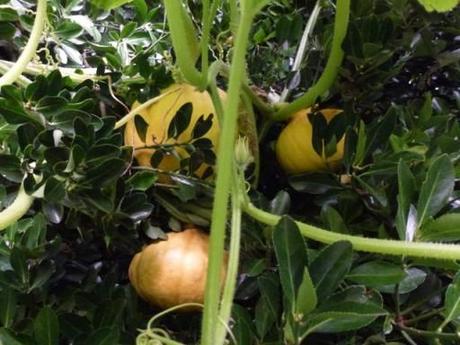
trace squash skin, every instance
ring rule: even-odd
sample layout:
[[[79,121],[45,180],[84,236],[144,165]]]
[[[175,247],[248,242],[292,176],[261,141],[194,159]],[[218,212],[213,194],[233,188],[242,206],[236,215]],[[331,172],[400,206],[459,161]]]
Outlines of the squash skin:
[[[324,171],[334,171],[339,168],[343,157],[344,151],[345,138],[343,136],[337,144],[336,151],[332,156],[328,157],[320,156],[314,149],[311,141],[312,135],[312,126],[307,116],[310,111],[310,108],[300,111],[295,114],[287,125],[282,131],[276,143],[276,154],[278,161],[283,169],[288,175]],[[332,120],[337,115],[343,111],[339,109],[321,109],[322,113],[328,122]]]
[[[213,151],[217,152],[219,133],[219,125],[218,120],[210,95],[206,92],[200,92],[193,86],[186,84],[174,84],[162,92],[162,94],[169,93],[146,109],[138,113],[148,125],[145,142],[142,141],[138,134],[135,126],[134,119],[128,122],[125,127],[124,138],[125,145],[134,147],[134,157],[140,166],[151,167],[151,158],[156,150],[153,148],[143,148],[141,147],[163,144],[179,144],[188,142],[191,139],[194,126],[200,117],[204,114],[205,120],[211,113],[213,117],[211,129],[202,137],[210,139],[213,145]],[[188,102],[192,102],[193,108],[190,123],[186,130],[180,134],[177,138],[167,138],[168,130],[169,125],[179,109]],[[175,150],[179,158],[171,154],[164,155],[157,168],[168,172],[177,171],[180,167],[180,160],[189,156],[185,149],[181,147],[176,147]],[[195,172],[198,177],[202,177],[208,165],[203,163]],[[220,95],[223,100],[227,97],[224,91],[219,90]],[[137,107],[139,104],[135,101],[133,108]]]
[[[139,296],[154,306],[165,309],[185,303],[204,303],[205,288],[208,263],[209,235],[196,228],[190,228],[180,232],[169,232],[167,241],[160,241],[147,246],[133,257],[129,269],[129,280]],[[226,276],[228,255],[226,254],[221,273],[221,289]],[[197,307],[186,307],[179,310],[186,311],[201,309]]]

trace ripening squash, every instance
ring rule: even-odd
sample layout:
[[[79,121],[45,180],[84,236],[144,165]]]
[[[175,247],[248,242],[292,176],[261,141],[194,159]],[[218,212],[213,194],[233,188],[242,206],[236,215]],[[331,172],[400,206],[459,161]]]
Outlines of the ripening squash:
[[[326,158],[324,154],[321,156],[315,151],[312,142],[312,126],[307,116],[310,111],[310,108],[300,111],[293,115],[290,121],[282,131],[276,143],[276,153],[278,161],[283,169],[288,174],[293,174],[308,173],[331,170],[335,170],[340,166],[344,152],[345,137],[342,137],[337,144],[335,153],[331,156]],[[334,117],[343,111],[339,109],[320,109],[327,122],[331,121]]]
[[[140,166],[151,166],[151,159],[156,150],[155,148],[144,148],[156,145],[185,144],[193,138],[193,130],[198,120],[203,116],[202,119],[212,121],[210,128],[202,137],[210,140],[213,146],[212,151],[216,152],[218,143],[219,131],[219,125],[217,116],[210,96],[206,91],[202,92],[198,91],[195,87],[187,84],[174,84],[161,93],[166,96],[139,113],[147,125],[145,141],[140,138],[137,132],[134,119],[130,121],[126,124],[124,136],[125,145],[134,146],[134,157]],[[181,160],[190,156],[183,146],[174,146],[174,153],[170,152],[166,152],[159,163],[156,167],[161,170],[168,171],[175,171],[179,169]],[[168,129],[171,122],[179,111],[184,109],[191,106],[191,115],[188,127],[179,135],[175,139],[174,137],[168,138]],[[204,174],[209,165],[203,162],[195,171],[195,174],[200,177]],[[221,98],[225,100],[225,93],[220,91]],[[139,105],[135,103],[133,108]]]
[[[209,235],[193,226],[181,232],[169,232],[167,240],[156,242],[145,247],[133,257],[129,267],[129,279],[139,296],[154,306],[165,309],[185,303],[203,303],[208,265]],[[223,285],[226,275],[228,258],[226,254],[221,271],[221,288]],[[190,307],[181,310],[192,310],[197,308]]]

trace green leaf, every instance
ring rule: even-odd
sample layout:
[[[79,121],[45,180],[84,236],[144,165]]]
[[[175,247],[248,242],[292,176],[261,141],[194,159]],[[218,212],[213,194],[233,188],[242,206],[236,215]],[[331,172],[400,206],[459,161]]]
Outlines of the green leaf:
[[[59,345],[59,322],[56,314],[51,307],[45,305],[40,311],[36,317],[33,324],[35,338],[38,345]]]
[[[456,320],[456,321],[460,321],[460,272],[457,273],[452,282],[448,287],[445,296],[445,306],[444,304],[445,309],[444,313],[445,317],[445,323]]]
[[[335,333],[356,330],[365,327],[375,320],[377,317],[386,315],[387,313],[383,308],[373,303],[342,302],[335,305],[330,311],[326,311],[312,315],[308,323],[308,333],[316,332],[317,333]]]
[[[250,344],[252,337],[254,333],[253,328],[253,322],[251,316],[245,308],[237,304],[233,304],[232,311],[232,318],[234,321],[234,326],[232,327],[232,331],[233,337],[230,337],[233,345]]]
[[[395,284],[399,283],[405,276],[404,270],[398,265],[393,264],[388,262],[380,261],[370,261],[353,268],[347,276],[347,279],[359,284],[361,284],[372,287],[376,287],[384,285]]]
[[[422,226],[424,222],[428,217],[435,216],[445,205],[453,190],[455,181],[455,173],[453,165],[448,155],[444,154],[435,160],[429,167],[426,178],[422,185],[417,206],[418,220],[419,226]]]
[[[415,179],[408,165],[401,159],[398,164],[398,187],[399,193],[397,197],[398,208],[396,216],[396,227],[398,231],[399,236],[401,240],[406,240],[406,230],[408,222],[409,212],[410,207],[415,191],[416,187],[415,183]]]
[[[23,284],[28,284],[29,280],[29,271],[27,265],[27,260],[25,255],[23,251],[22,250],[15,247],[15,248],[12,249],[10,257],[10,262],[13,269],[15,273],[19,279]]]
[[[16,314],[17,304],[17,293],[12,289],[7,288],[0,291],[0,306],[1,304],[0,313],[0,321],[3,327],[7,327],[11,326],[14,320]]]
[[[447,12],[452,10],[459,4],[459,0],[418,0],[420,4],[424,7],[426,11],[430,12],[434,11],[441,12]]]
[[[259,288],[261,296],[256,305],[255,312],[255,326],[260,339],[263,339],[273,325],[277,321],[280,307],[279,290],[279,282],[278,277],[274,274],[264,274],[257,279],[257,284]]]
[[[97,7],[101,8],[105,10],[109,10],[114,9],[132,1],[133,0],[91,0],[91,3]]]
[[[182,105],[178,110],[172,119],[169,125],[168,130],[168,138],[177,138],[189,127],[193,111],[193,103],[189,102]]]
[[[86,344],[89,345],[113,345],[118,343],[119,339],[119,330],[113,327],[105,327],[96,330],[89,334]]]
[[[21,170],[21,164],[19,158],[13,155],[0,154],[0,175],[13,182],[22,182],[23,174]]]
[[[343,280],[350,269],[352,261],[352,247],[350,243],[345,241],[338,241],[328,246],[321,251],[310,265],[309,269],[311,277],[316,289],[317,296],[319,301],[324,301],[337,287],[339,283]]]
[[[427,277],[427,273],[424,271],[415,267],[412,267],[406,270],[406,274],[403,280],[400,281],[398,285],[398,294],[406,294],[413,291],[423,283]],[[395,293],[396,284],[385,286],[379,286],[378,289],[380,292],[389,293]]]
[[[420,230],[418,235],[422,241],[460,241],[460,213],[450,213],[441,216],[431,221],[427,221],[424,225]]]
[[[64,182],[59,180],[56,177],[52,176],[51,177],[47,179],[45,186],[44,196],[47,201],[52,202],[61,202],[64,197],[65,197],[65,193]]]
[[[142,170],[137,172],[128,179],[127,182],[128,185],[135,190],[145,191],[153,186],[157,180],[158,176],[157,175],[154,171],[146,170]]]
[[[369,130],[366,134],[367,138],[367,146],[364,157],[365,158],[372,154],[377,148],[382,146],[389,141],[387,140],[393,132],[394,126],[395,126],[398,113],[396,108],[391,107],[382,119],[373,123]]]
[[[305,268],[303,279],[298,291],[296,302],[296,313],[305,316],[312,312],[316,307],[318,302],[316,293],[311,277],[309,273],[308,268]]]
[[[25,344],[16,338],[12,333],[12,332],[5,328],[0,328],[0,345],[25,345]]]
[[[302,281],[304,273],[304,268],[307,262],[306,247],[302,236],[296,224],[289,217],[283,217],[276,226],[273,232],[273,243],[275,252],[279,267],[279,272],[281,284],[285,298],[288,304],[288,310],[295,311],[295,302],[297,291]]]
[[[148,124],[144,119],[143,117],[139,115],[135,115],[134,120],[135,127],[138,135],[142,142],[146,143],[146,136],[148,128]]]

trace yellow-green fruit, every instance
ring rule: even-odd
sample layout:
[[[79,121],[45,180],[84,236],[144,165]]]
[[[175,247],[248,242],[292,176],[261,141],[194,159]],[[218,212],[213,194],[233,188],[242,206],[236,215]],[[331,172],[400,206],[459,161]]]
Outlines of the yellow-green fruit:
[[[142,251],[136,254],[132,260],[129,269],[129,279],[138,294],[152,305],[165,309],[185,303],[203,303],[208,265],[209,236],[197,228],[190,228],[181,232],[169,232],[167,241],[160,241],[145,247]],[[227,255],[221,270],[221,287],[223,286],[227,269]],[[183,310],[192,310],[197,308],[190,307]]]
[[[340,165],[343,157],[344,149],[344,137],[337,143],[336,152],[331,156],[326,158],[324,154],[321,156],[315,151],[312,142],[312,126],[307,116],[310,111],[310,108],[298,112],[294,115],[288,124],[282,131],[276,143],[276,153],[278,161],[287,174],[291,174],[308,173],[329,170],[336,170]],[[339,109],[322,109],[321,112],[328,122],[343,111]]]
[[[212,113],[212,125],[209,131],[202,137],[210,139],[213,144],[213,150],[216,151],[218,142],[219,132],[219,125],[217,117],[210,95],[206,92],[200,92],[193,86],[186,84],[174,84],[161,93],[166,96],[139,113],[147,124],[146,141],[142,141],[138,134],[135,126],[134,119],[126,124],[124,136],[125,144],[134,147],[134,156],[140,166],[151,166],[151,158],[156,149],[142,147],[164,144],[183,144],[189,142],[192,137],[193,128],[198,120],[203,114],[206,120]],[[193,108],[189,126],[176,138],[168,138],[168,129],[171,122],[180,108],[187,103],[191,103]],[[165,154],[157,167],[158,168],[165,171],[174,171],[180,169],[180,160],[189,156],[185,149],[181,147],[176,147],[175,150],[178,157],[172,154]],[[208,166],[203,163],[195,172],[198,176],[202,176]],[[225,99],[225,94],[222,90],[220,93],[221,98]],[[135,103],[133,108],[139,105]]]

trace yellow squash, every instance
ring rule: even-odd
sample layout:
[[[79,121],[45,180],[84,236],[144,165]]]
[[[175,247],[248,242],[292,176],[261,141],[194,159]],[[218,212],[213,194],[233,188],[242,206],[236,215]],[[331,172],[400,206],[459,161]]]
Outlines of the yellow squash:
[[[331,156],[326,158],[324,154],[321,156],[315,151],[312,142],[312,126],[307,116],[310,111],[310,107],[295,114],[287,125],[282,131],[276,143],[276,153],[278,161],[287,174],[293,174],[308,173],[329,170],[336,170],[340,165],[343,157],[344,149],[344,137],[337,143],[336,152]],[[328,122],[343,111],[336,109],[322,109],[321,112]]]
[[[210,139],[213,144],[213,150],[216,151],[218,142],[219,132],[219,126],[217,116],[210,95],[206,92],[200,92],[192,86],[187,84],[174,84],[162,92],[165,96],[139,114],[147,124],[146,141],[142,141],[138,134],[133,120],[126,124],[124,136],[125,144],[134,147],[134,156],[140,166],[151,166],[150,162],[155,149],[142,147],[164,144],[179,144],[187,143],[192,137],[192,132],[195,125],[199,118],[204,115],[205,119],[212,114],[212,125],[209,131],[202,137]],[[172,120],[180,108],[185,104],[191,102],[193,107],[190,124],[185,131],[180,134],[177,138],[168,138],[168,129]],[[165,155],[157,168],[166,171],[174,171],[180,169],[180,160],[189,156],[185,149],[181,147],[176,147],[175,150],[178,157],[172,154]],[[208,166],[203,163],[195,172],[198,176],[202,176]],[[220,98],[225,99],[225,94],[222,90]],[[139,105],[135,103],[133,108]]]
[[[203,303],[204,298],[208,261],[209,235],[193,227],[181,232],[169,232],[167,241],[160,241],[147,246],[133,258],[129,267],[129,279],[138,294],[152,305],[164,309],[185,303]],[[221,287],[223,284],[227,269],[227,255],[221,271]],[[185,310],[192,310],[197,308],[186,308]]]

